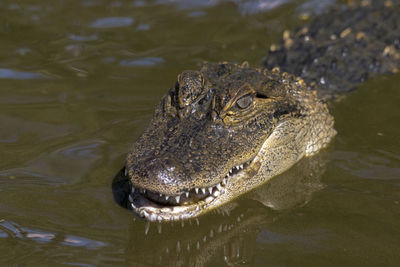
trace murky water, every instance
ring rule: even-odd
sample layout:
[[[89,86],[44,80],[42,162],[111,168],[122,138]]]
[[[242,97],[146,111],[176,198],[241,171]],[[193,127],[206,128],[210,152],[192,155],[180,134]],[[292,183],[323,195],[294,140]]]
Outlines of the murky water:
[[[155,104],[173,83],[177,74],[184,69],[196,69],[205,61],[249,61],[251,65],[259,65],[268,47],[279,39],[283,31],[302,22],[298,15],[319,13],[333,1],[242,0],[174,1],[170,0],[138,1],[60,1],[0,1],[0,265],[40,265],[115,266],[121,265],[210,266],[214,265],[285,266],[375,265],[398,266],[400,262],[400,112],[399,75],[377,77],[365,84],[342,101],[332,105],[338,136],[329,148],[315,157],[303,160],[293,168],[268,184],[215,212],[192,221],[163,225],[135,221],[133,215],[118,204],[124,184],[117,174],[123,164],[127,151],[151,118]]]

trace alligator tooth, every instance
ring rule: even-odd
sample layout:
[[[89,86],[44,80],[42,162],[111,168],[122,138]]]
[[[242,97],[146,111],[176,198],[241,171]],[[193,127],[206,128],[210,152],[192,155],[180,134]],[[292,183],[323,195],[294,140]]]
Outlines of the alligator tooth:
[[[155,221],[157,217],[155,214],[151,214],[150,217],[150,221]]]
[[[214,197],[218,197],[220,195],[220,191],[216,190],[213,194]]]
[[[131,195],[129,193],[128,200],[129,198],[129,202],[133,202],[133,199]]]
[[[145,235],[147,235],[149,231],[150,225],[149,221],[148,223],[147,221],[145,228]]]
[[[159,193],[159,196],[162,197],[162,195],[163,194]]]
[[[144,217],[148,217],[149,216],[148,211],[147,213],[144,209],[143,212]]]
[[[196,195],[197,193],[198,195],[199,189],[200,188],[195,188]]]
[[[209,196],[205,199],[206,202],[210,202],[215,198],[213,196]]]
[[[200,207],[199,209],[199,206],[196,206],[196,211],[199,211]]]
[[[243,168],[243,164],[239,166],[242,170]]]
[[[212,194],[213,188],[214,187],[209,187],[208,190],[210,194]]]
[[[239,170],[239,166],[236,166],[236,169]]]
[[[163,220],[161,216],[159,216],[161,215],[157,216],[157,220],[160,222],[162,222],[162,220]]]
[[[127,176],[128,175],[128,171],[125,167],[124,175]]]
[[[133,186],[131,189],[132,194],[133,193],[135,192],[135,188]]]
[[[161,234],[162,232],[162,225],[160,224],[157,225],[158,233]]]
[[[179,204],[180,200],[180,196],[176,196],[175,198],[177,203]]]
[[[231,175],[228,173],[227,176],[228,177]]]
[[[222,181],[222,184],[225,185],[226,185],[226,181],[225,177]]]
[[[169,196],[166,195],[165,198],[166,202],[169,198]]]
[[[189,196],[189,192],[186,192],[185,194],[187,199]]]
[[[218,190],[221,190],[222,186],[221,188],[221,184],[217,184],[216,186]]]
[[[203,194],[207,193],[206,192],[205,188],[201,188]]]

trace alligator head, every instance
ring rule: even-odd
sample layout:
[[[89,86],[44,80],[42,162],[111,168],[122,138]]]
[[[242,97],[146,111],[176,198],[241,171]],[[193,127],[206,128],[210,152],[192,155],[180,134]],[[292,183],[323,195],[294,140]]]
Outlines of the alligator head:
[[[179,75],[175,86],[162,98],[148,127],[131,149],[126,162],[126,172],[130,179],[131,191],[129,199],[132,210],[141,217],[151,221],[165,221],[178,220],[195,217],[223,204],[256,187],[289,168],[303,157],[312,155],[328,144],[336,132],[333,128],[333,120],[326,107],[301,79],[278,70],[254,69],[249,67],[247,63],[240,65],[224,62],[215,64],[205,63],[199,71],[185,71]]]

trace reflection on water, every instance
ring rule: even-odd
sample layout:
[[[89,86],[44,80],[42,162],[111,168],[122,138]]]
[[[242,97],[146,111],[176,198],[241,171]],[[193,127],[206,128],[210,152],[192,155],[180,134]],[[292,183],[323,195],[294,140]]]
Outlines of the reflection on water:
[[[33,229],[26,227],[21,226],[14,222],[9,221],[2,219],[4,220],[0,220],[0,238],[10,238],[27,239],[35,241],[39,243],[48,243],[54,241],[59,243],[63,245],[77,247],[83,247],[89,249],[96,249],[101,247],[108,246],[105,243],[88,239],[81,237],[72,235],[58,236],[54,233]]]
[[[20,80],[29,79],[39,79],[44,78],[46,77],[42,75],[37,73],[29,72],[19,71],[8,69],[1,68],[0,71],[0,79],[22,79]],[[21,53],[21,49],[20,48],[19,53]]]

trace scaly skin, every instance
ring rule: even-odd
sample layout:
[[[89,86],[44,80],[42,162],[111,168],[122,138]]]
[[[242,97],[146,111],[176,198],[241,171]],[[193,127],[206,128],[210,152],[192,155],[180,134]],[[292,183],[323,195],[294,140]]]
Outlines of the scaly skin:
[[[373,6],[356,7],[332,12],[329,18],[321,17],[308,27],[299,29],[291,34],[286,32],[280,46],[275,47],[265,62],[268,69],[277,66],[304,78],[299,78],[275,68],[271,71],[266,69],[250,68],[247,63],[240,65],[225,62],[212,64],[207,63],[198,71],[185,71],[179,75],[175,86],[162,98],[148,127],[130,151],[126,163],[126,173],[129,177],[132,189],[129,199],[133,212],[150,221],[171,221],[196,217],[226,203],[265,182],[288,169],[303,157],[312,155],[327,145],[336,133],[333,127],[333,119],[324,103],[320,99],[332,99],[339,92],[348,91],[371,74],[396,72],[400,62],[399,44],[399,6]]]
[[[126,168],[130,178],[133,192],[130,197],[133,211],[150,221],[169,221],[195,217],[221,205],[256,187],[274,176],[283,172],[303,157],[311,155],[327,145],[335,134],[333,127],[333,119],[326,107],[301,79],[278,70],[252,69],[246,64],[219,63],[205,65],[198,71],[187,71],[178,76],[178,82],[161,101],[149,126],[133,147],[127,159]]]

